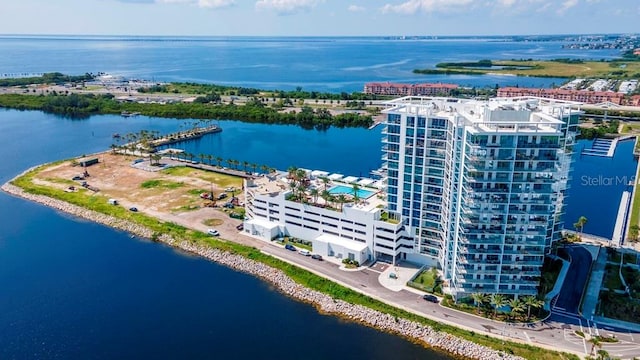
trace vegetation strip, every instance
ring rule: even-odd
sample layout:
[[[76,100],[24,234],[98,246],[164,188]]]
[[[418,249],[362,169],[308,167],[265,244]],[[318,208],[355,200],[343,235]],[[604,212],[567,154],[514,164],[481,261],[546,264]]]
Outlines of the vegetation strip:
[[[55,94],[43,95],[0,94],[0,107],[22,110],[40,110],[45,112],[77,118],[83,118],[98,114],[110,114],[135,113],[154,117],[188,119],[231,119],[254,123],[283,124],[297,125],[306,129],[312,129],[325,130],[333,126],[341,128],[346,127],[370,127],[373,123],[371,115],[363,115],[351,112],[333,115],[327,110],[322,108],[314,109],[308,106],[303,106],[300,112],[281,112],[272,107],[268,107],[260,101],[256,99],[248,101],[245,105],[201,103],[170,103],[164,104],[119,102],[110,94],[101,95],[72,93],[68,95]]]
[[[40,166],[27,171],[2,187],[4,191],[80,217],[198,254],[206,258],[237,270],[252,274],[272,283],[284,293],[296,299],[314,304],[320,311],[338,315],[383,330],[393,332],[460,357],[478,359],[494,359],[498,357],[505,359],[578,359],[575,355],[550,351],[530,345],[501,340],[433,321],[394,307],[356,292],[317,275],[263,253],[255,248],[214,239],[201,232],[191,230],[172,223],[164,223],[143,214],[130,212],[120,207],[111,206],[102,197],[90,197],[80,193],[70,193],[37,185],[31,182],[33,175],[46,166]]]

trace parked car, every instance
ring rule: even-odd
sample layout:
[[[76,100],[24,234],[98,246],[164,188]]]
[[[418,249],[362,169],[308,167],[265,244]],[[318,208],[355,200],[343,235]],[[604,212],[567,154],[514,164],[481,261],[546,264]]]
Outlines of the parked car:
[[[129,210],[133,212],[137,212],[139,210],[135,207],[130,207]]]
[[[313,259],[321,261],[323,260],[322,256],[318,254],[312,254],[311,257]]]
[[[228,195],[225,193],[223,192],[219,194],[217,198],[219,200],[221,200],[227,197]]]
[[[290,244],[286,244],[285,247],[285,249],[292,251],[296,251],[297,250],[294,246]]]
[[[207,232],[209,235],[215,236],[219,236],[220,235],[218,231],[219,230],[213,229],[208,229]]]
[[[302,249],[298,251],[301,255],[308,256],[312,255],[311,254],[308,250],[304,249]]]
[[[236,228],[238,230],[243,230],[244,226],[242,222],[241,224],[237,225]]]
[[[423,296],[423,299],[430,302],[434,303],[438,303],[439,301],[439,300],[436,296],[427,294]]]
[[[234,209],[235,207],[232,203],[228,202],[223,205],[225,208]]]
[[[73,177],[72,180],[84,180],[84,177],[79,175],[77,175]]]

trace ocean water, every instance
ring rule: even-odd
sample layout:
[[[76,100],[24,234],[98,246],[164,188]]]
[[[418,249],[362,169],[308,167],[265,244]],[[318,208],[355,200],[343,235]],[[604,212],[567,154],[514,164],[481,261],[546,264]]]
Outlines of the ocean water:
[[[0,52],[12,55],[0,57],[0,75],[10,73],[33,73],[57,71],[72,74],[105,72],[128,77],[164,81],[211,83],[268,89],[290,90],[299,87],[308,90],[335,92],[362,91],[364,83],[374,81],[408,82],[437,82],[456,83],[462,86],[477,87],[495,86],[548,87],[554,84],[560,84],[565,80],[554,78],[537,78],[491,75],[480,76],[460,75],[422,75],[411,73],[415,68],[430,68],[440,62],[473,61],[483,59],[549,59],[560,58],[607,59],[620,55],[618,50],[583,50],[563,49],[561,41],[533,42],[516,42],[504,39],[392,40],[374,37],[297,37],[146,37],[0,36]]]

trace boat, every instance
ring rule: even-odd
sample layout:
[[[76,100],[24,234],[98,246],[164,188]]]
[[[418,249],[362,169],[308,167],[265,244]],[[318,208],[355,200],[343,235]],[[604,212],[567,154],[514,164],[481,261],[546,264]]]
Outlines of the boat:
[[[122,138],[121,137],[121,135],[119,133],[115,133],[111,136],[116,139]]]

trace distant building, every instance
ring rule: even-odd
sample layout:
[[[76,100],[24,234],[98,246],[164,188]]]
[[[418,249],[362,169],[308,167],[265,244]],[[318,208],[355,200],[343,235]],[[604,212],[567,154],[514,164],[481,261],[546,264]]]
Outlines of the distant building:
[[[591,104],[596,104],[606,102],[610,102],[621,106],[624,102],[625,98],[624,94],[613,92],[579,90],[561,89],[529,88],[507,87],[498,88],[497,97],[512,97],[531,96],[549,99],[561,100],[579,102]]]
[[[449,96],[452,90],[457,89],[458,85],[454,84],[434,83],[412,84],[381,82],[371,82],[364,85],[364,93],[369,94],[399,96]]]
[[[633,106],[640,106],[640,95],[635,95],[631,97],[630,105]]]

